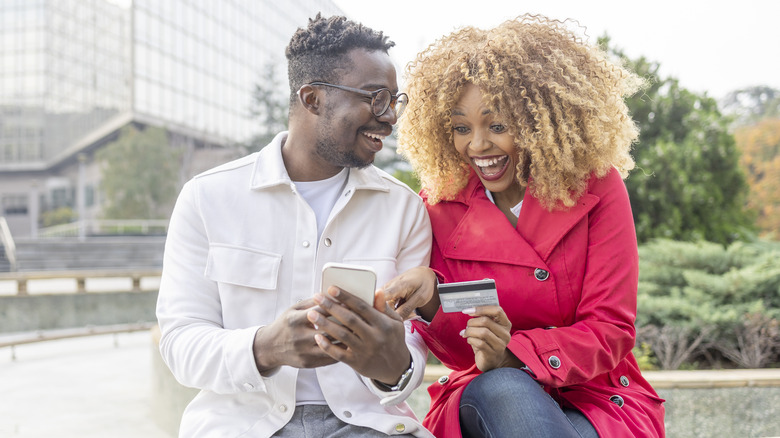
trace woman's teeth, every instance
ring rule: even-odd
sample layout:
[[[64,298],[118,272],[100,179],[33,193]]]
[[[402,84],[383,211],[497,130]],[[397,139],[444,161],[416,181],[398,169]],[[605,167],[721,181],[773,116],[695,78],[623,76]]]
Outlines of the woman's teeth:
[[[502,157],[478,158],[473,158],[474,164],[479,167],[481,172],[486,175],[490,175],[498,173],[504,166],[508,158],[506,155]]]

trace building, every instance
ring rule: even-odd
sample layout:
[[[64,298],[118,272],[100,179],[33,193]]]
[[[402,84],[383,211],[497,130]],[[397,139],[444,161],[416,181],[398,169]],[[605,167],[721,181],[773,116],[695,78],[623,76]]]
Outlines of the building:
[[[285,2],[261,0],[0,0],[0,209],[15,237],[36,236],[41,215],[62,207],[71,208],[81,220],[99,219],[101,202],[101,170],[94,158],[95,151],[117,138],[119,130],[126,125],[164,127],[172,144],[183,149],[182,180],[239,154],[236,144],[245,144],[251,137],[263,133],[260,124],[250,115],[251,93],[269,65],[280,65],[279,73],[287,72],[283,51],[293,32],[321,10],[324,16],[343,13],[331,0],[300,0]]]

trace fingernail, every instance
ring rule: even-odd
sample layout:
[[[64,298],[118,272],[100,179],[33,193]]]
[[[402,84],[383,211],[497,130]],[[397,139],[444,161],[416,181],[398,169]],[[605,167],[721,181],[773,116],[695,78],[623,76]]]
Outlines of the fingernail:
[[[476,309],[473,307],[469,308],[467,308],[463,310],[462,311],[463,315],[464,314],[470,315],[476,312]]]
[[[332,297],[338,297],[338,296],[340,292],[339,288],[331,286],[327,291]]]
[[[323,344],[324,340],[322,335],[320,334],[315,334],[314,338],[316,343],[319,345]]]
[[[465,329],[464,329],[460,331],[459,334],[461,337],[465,337]]]
[[[312,310],[307,313],[307,318],[310,322],[315,323],[319,318],[319,313],[315,311]],[[316,329],[316,324],[315,327]]]
[[[314,301],[320,304],[324,301],[325,298],[324,297],[321,293],[315,293],[315,295],[313,297]]]

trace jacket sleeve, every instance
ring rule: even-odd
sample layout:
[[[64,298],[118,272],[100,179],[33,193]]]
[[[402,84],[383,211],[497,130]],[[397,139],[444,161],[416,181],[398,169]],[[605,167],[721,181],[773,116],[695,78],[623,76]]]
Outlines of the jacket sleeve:
[[[510,350],[525,364],[540,383],[556,387],[560,387],[584,382],[613,369],[630,353],[635,341],[635,326],[638,274],[638,262],[637,245],[631,210],[625,186],[615,170],[600,180],[593,180],[590,191],[599,197],[599,202],[588,215],[587,251],[581,253],[587,257],[580,293],[573,324],[567,327],[545,328],[518,331],[514,333],[509,345]]]
[[[403,272],[416,266],[425,266],[429,264],[431,254],[432,236],[429,216],[420,198],[414,198],[416,202],[413,215],[407,215],[408,224],[401,224],[402,235],[400,237],[401,247],[397,259],[397,267],[396,272]],[[428,348],[420,334],[414,328],[410,321],[405,321],[406,333],[406,343],[414,363],[413,373],[410,382],[402,391],[392,392],[386,392],[377,387],[370,379],[361,376],[371,392],[381,398],[380,404],[391,406],[405,401],[423,381],[428,352]]]
[[[181,191],[171,218],[164,253],[163,269],[157,305],[157,316],[161,331],[160,350],[163,359],[179,382],[186,386],[213,391],[220,394],[265,390],[265,379],[259,374],[251,351],[255,334],[259,327],[230,330],[223,329],[221,304],[217,284],[206,277],[205,273],[209,249],[209,242],[199,205],[196,179],[188,182]]]

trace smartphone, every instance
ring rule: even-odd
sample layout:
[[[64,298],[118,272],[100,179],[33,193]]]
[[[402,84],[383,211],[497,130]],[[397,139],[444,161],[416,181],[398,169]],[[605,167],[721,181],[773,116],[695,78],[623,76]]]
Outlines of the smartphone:
[[[376,287],[377,277],[375,272],[372,268],[367,266],[338,263],[331,262],[324,265],[322,272],[321,291],[325,295],[329,286],[335,286],[363,300],[367,303],[373,306]]]

